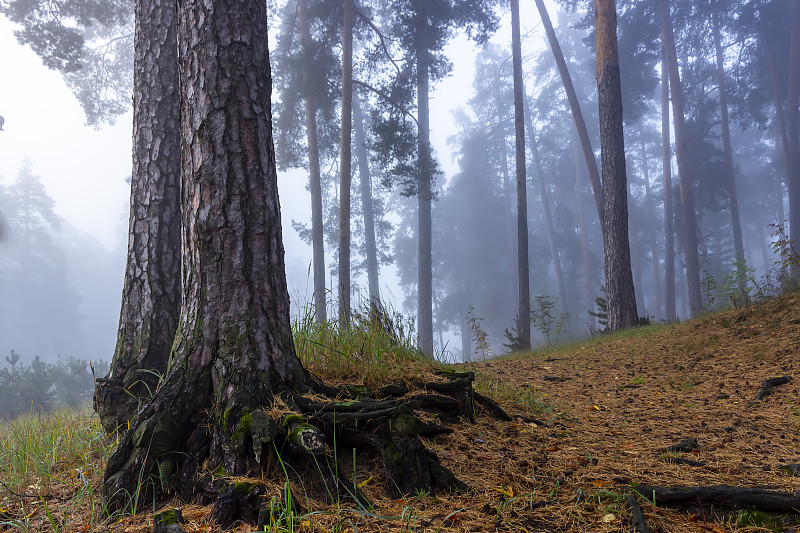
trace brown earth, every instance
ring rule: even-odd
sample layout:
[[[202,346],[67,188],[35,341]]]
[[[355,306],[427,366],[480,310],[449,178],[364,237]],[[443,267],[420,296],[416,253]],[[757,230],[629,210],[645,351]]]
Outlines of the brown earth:
[[[330,511],[308,516],[295,531],[476,532],[503,531],[630,531],[630,514],[623,501],[632,484],[687,486],[723,484],[788,492],[800,489],[800,481],[780,466],[800,463],[800,296],[796,293],[761,305],[733,310],[668,327],[651,327],[598,338],[589,342],[517,358],[501,359],[470,365],[479,374],[478,387],[508,398],[504,405],[509,412],[542,420],[547,426],[521,420],[501,423],[482,412],[477,424],[459,423],[455,433],[426,442],[455,474],[475,489],[469,494],[410,495],[397,501],[383,497],[380,468],[356,472],[356,478],[376,504],[375,517],[345,510],[352,505],[323,506],[308,501],[310,509]],[[735,512],[698,505],[691,509],[670,509],[639,498],[650,531],[685,532],[800,531],[796,514],[774,517],[748,511]],[[790,375],[792,382],[775,388],[773,394],[754,403],[764,379]],[[691,436],[700,446],[690,453],[665,453],[663,449]],[[207,531],[206,513],[197,509],[196,531]],[[667,462],[678,457],[705,463],[700,467]],[[527,400],[534,410],[520,409]]]
[[[340,458],[340,464],[375,503],[373,511],[355,510],[352,503],[327,504],[315,499],[316,489],[302,471],[289,482],[303,516],[290,528],[274,531],[435,532],[580,532],[630,532],[630,513],[624,502],[633,484],[672,486],[727,485],[791,492],[800,489],[800,479],[780,467],[800,462],[800,294],[795,293],[760,305],[728,311],[672,326],[650,327],[599,337],[587,342],[515,358],[497,359],[469,366],[478,373],[477,388],[495,395],[516,420],[502,423],[481,410],[476,424],[457,422],[454,433],[425,440],[447,467],[473,488],[470,492],[438,495],[418,494],[392,500],[384,496],[382,476],[377,460],[361,460],[355,473],[351,457]],[[689,532],[800,531],[798,514],[776,516],[697,505],[690,509],[671,509],[639,497],[648,527],[655,532]],[[217,531],[209,517],[210,509],[173,502],[169,506],[180,506],[188,522],[183,526],[187,533]],[[152,513],[101,526],[98,532],[152,532]],[[764,379],[789,375],[793,381],[775,388],[773,394],[754,402]],[[690,437],[697,439],[698,449],[683,453],[665,453],[664,448]],[[277,497],[284,486],[284,479],[261,479]],[[701,462],[702,467],[674,463],[675,458]],[[233,531],[252,531],[252,526],[243,525]]]

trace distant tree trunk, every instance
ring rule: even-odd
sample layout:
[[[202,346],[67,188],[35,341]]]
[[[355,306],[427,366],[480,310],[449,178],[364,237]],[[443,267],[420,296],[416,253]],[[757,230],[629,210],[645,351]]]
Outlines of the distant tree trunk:
[[[686,131],[683,93],[680,78],[669,4],[669,0],[659,0],[659,6],[662,29],[662,41],[666,49],[673,110],[673,122],[675,126],[676,149],[683,219],[684,253],[685,257],[690,314],[695,317],[703,311],[700,284],[697,229],[693,185],[693,176],[690,166],[688,151],[688,136]]]
[[[790,240],[796,243],[800,243],[800,107],[800,0],[792,0],[790,50],[789,81],[789,111],[788,115],[789,167],[790,171],[788,180],[789,198]],[[792,261],[791,270],[792,277],[796,278],[800,276],[800,265]]]
[[[664,201],[665,251],[665,319],[668,323],[676,321],[675,282],[675,255],[673,217],[673,211],[671,151],[669,108],[669,83],[666,50],[662,45],[661,74],[661,95],[662,167],[663,171],[662,178]]]
[[[643,176],[645,184],[645,197],[647,212],[654,218],[647,222],[651,250],[653,275],[655,307],[655,317],[659,322],[662,318],[662,300],[658,246],[655,228],[655,219],[656,207],[652,197],[650,184],[649,163],[646,146],[642,136],[640,143],[643,169]]]
[[[592,272],[591,257],[591,252],[589,248],[588,235],[588,229],[585,216],[583,187],[583,177],[581,171],[582,166],[580,155],[579,140],[576,135],[573,145],[573,150],[575,163],[576,185],[578,216],[578,236],[580,244],[584,279],[584,296],[589,310],[595,311],[595,290],[600,288],[594,286],[594,277]],[[590,326],[594,327],[596,321],[594,315],[589,315]]]
[[[180,320],[165,381],[144,409],[140,411],[107,463],[103,489],[109,511],[127,507],[142,488],[142,499],[153,486],[151,476],[161,472],[161,487],[179,487],[183,496],[192,496],[205,461],[232,476],[246,475],[260,469],[261,451],[250,442],[257,430],[249,420],[278,393],[304,384],[308,377],[295,354],[292,338],[271,127],[270,81],[265,4],[258,0],[182,0],[179,12],[179,49],[181,80],[182,212],[184,282]]]
[[[468,362],[472,362],[472,353],[471,334],[467,320],[466,313],[460,318],[460,331],[462,351],[462,361],[466,363]]]
[[[631,268],[631,259],[628,235],[627,184],[624,145],[623,116],[616,28],[616,9],[614,0],[595,0],[595,27],[597,58],[597,70],[603,186],[603,226],[606,292],[608,311],[608,327],[611,331],[632,327],[638,323],[635,292]]]
[[[639,312],[646,312],[646,306],[643,294],[643,260],[644,252],[641,240],[636,230],[643,221],[636,220],[633,216],[629,214],[628,227],[632,274],[634,281],[636,307]],[[628,204],[633,205],[633,197],[628,192]]]
[[[361,198],[365,238],[369,295],[371,304],[377,304],[380,300],[379,273],[372,192],[371,177],[364,125],[364,119],[358,94],[354,92],[353,101],[354,134],[356,145],[355,149],[358,162]]]
[[[309,175],[311,199],[312,229],[312,255],[314,287],[314,310],[316,323],[321,323],[326,320],[327,296],[325,282],[325,275],[323,216],[321,178],[316,113],[316,103],[311,91],[307,91],[305,98],[305,108],[309,166]],[[312,45],[309,21],[307,11],[307,0],[298,0],[298,7],[301,37],[301,42],[309,57]],[[304,75],[307,81],[311,78],[309,70],[314,67],[309,64]]]
[[[556,279],[561,315],[569,315],[569,308],[562,266],[555,234],[554,225],[546,185],[544,181],[545,177],[542,168],[535,131],[529,105],[526,97],[525,102],[525,119],[528,131],[528,143],[531,150],[536,174],[536,179],[542,206],[542,210],[545,221],[548,243]]]
[[[338,276],[339,286],[339,319],[342,326],[349,327],[351,310],[350,253],[351,236],[350,231],[352,140],[352,105],[353,101],[352,78],[353,67],[352,62],[353,24],[354,11],[353,0],[343,0],[343,33],[341,130],[340,156],[341,156],[340,174],[339,246]]]
[[[418,115],[419,132],[418,145],[419,159],[418,212],[418,320],[420,350],[429,355],[433,355],[432,292],[432,219],[431,215],[433,168],[430,143],[429,84],[429,51],[421,38],[416,47]]]
[[[519,344],[522,349],[530,349],[531,345],[530,328],[530,305],[527,206],[527,186],[525,156],[525,144],[522,71],[519,8],[519,0],[511,0],[512,46],[515,123],[515,147],[517,198],[517,233],[519,304],[517,321]]]
[[[579,137],[592,186],[594,197],[599,219],[602,226],[603,214],[603,198],[601,180],[594,153],[579,103],[564,57],[556,36],[548,13],[543,0],[535,0],[536,5],[543,23],[566,93]]]
[[[734,245],[738,286],[741,293],[746,295],[746,269],[738,197],[735,176],[731,143],[724,63],[724,57],[721,40],[718,18],[712,14],[712,18],[717,68],[717,75],[720,99],[722,136],[725,159],[726,177],[726,182],[729,194]]]
[[[503,115],[507,110],[500,105],[501,99],[499,87],[495,84],[495,96],[498,103],[497,118],[498,130],[504,133],[498,136],[497,149],[500,154],[501,170],[503,182],[503,189],[506,202],[505,218],[507,231],[506,235],[508,254],[508,264],[511,265],[516,257],[516,249],[512,202],[512,191],[510,183],[507,143],[507,140],[502,127]],[[513,291],[518,294],[518,281],[515,277]]]
[[[788,183],[788,177],[791,173],[790,166],[790,162],[789,143],[784,114],[783,105],[783,98],[780,90],[781,86],[778,78],[774,54],[769,35],[762,38],[766,51],[767,61],[772,86],[776,112],[776,120],[778,131],[778,137],[782,146],[785,172],[785,177]],[[779,174],[777,181],[778,181],[778,203],[777,201],[778,222],[783,223],[785,219],[783,189],[782,181]]]
[[[134,51],[135,59],[133,105],[134,109],[133,160],[128,254],[117,343],[107,378],[98,381],[95,393],[95,405],[104,428],[108,433],[132,420],[139,407],[156,389],[158,378],[166,369],[179,317],[181,265],[180,256],[180,147],[176,0],[137,0],[135,7],[136,24],[142,29],[135,34]]]

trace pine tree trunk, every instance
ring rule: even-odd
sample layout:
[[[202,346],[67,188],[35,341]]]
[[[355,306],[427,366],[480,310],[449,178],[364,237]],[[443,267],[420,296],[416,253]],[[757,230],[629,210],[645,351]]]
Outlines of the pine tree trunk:
[[[582,167],[580,157],[579,140],[576,138],[573,142],[573,150],[575,166],[577,203],[578,215],[578,236],[580,244],[584,279],[584,297],[586,301],[587,309],[595,313],[595,278],[592,267],[592,255],[589,247],[588,234],[584,205],[584,196],[583,177],[581,171]],[[593,315],[589,315],[589,324],[591,328],[596,327],[596,320]]]
[[[545,176],[542,168],[534,126],[528,103],[526,98],[525,103],[525,119],[528,131],[528,143],[531,151],[536,172],[536,178],[546,229],[549,248],[555,274],[561,314],[565,316],[570,314],[561,260],[556,239],[554,225],[546,185],[544,181]]]
[[[784,114],[782,93],[780,89],[781,85],[778,78],[773,48],[770,43],[770,36],[762,37],[766,51],[767,61],[771,82],[776,112],[776,123],[778,130],[778,137],[782,147],[785,172],[785,176],[788,183],[788,176],[791,174],[790,165],[789,143]],[[777,206],[778,220],[782,224],[785,220],[783,189],[783,184],[779,174],[777,178],[778,186]]]
[[[380,303],[379,270],[375,229],[374,212],[370,168],[364,124],[364,119],[360,101],[357,93],[353,93],[353,117],[354,121],[355,151],[358,162],[360,189],[364,227],[369,296],[371,304]]]
[[[662,299],[660,273],[660,266],[658,250],[658,242],[656,237],[655,224],[655,219],[647,223],[648,228],[652,259],[652,268],[654,297],[655,303],[655,319],[659,322],[662,318]],[[645,199],[648,213],[652,215],[656,214],[656,207],[653,201],[651,192],[649,168],[649,160],[645,143],[643,137],[640,144],[642,154],[643,176],[645,184]]]
[[[660,0],[659,8],[662,27],[662,41],[666,49],[673,110],[673,122],[675,127],[676,149],[683,220],[683,237],[690,313],[693,317],[699,315],[703,310],[700,286],[697,227],[694,197],[693,175],[689,160],[689,142],[685,124],[684,100],[680,78],[669,4],[669,0]]]
[[[133,160],[128,254],[117,343],[107,378],[98,380],[95,393],[95,407],[105,430],[110,432],[119,426],[124,427],[135,415],[139,407],[156,389],[158,378],[166,369],[180,312],[180,151],[176,0],[137,0],[135,7],[136,24],[142,29],[135,34]]]
[[[325,282],[323,215],[320,160],[318,141],[318,132],[316,116],[316,102],[312,95],[313,91],[307,91],[305,98],[305,108],[309,166],[309,181],[311,197],[312,227],[312,249],[314,317],[317,323],[322,323],[326,321],[327,297]],[[302,46],[310,58],[312,44],[307,9],[307,0],[298,0],[298,11]],[[312,75],[307,70],[304,74],[308,83]],[[307,69],[314,68],[308,64]]]
[[[788,183],[790,240],[794,243],[800,243],[800,104],[800,0],[792,0],[790,45],[789,86],[788,138],[789,142],[789,170]],[[793,278],[800,277],[800,265],[794,260],[791,265],[790,273]]]
[[[665,240],[665,320],[673,323],[676,319],[675,284],[675,257],[673,213],[672,174],[669,108],[669,83],[666,50],[662,45],[661,76],[662,164],[662,178],[664,210]]]
[[[742,295],[746,294],[747,278],[737,189],[736,185],[731,142],[724,64],[724,58],[718,21],[716,16],[712,15],[714,39],[716,55],[717,75],[720,99],[722,139],[725,159],[726,183],[729,195],[732,226],[734,245],[738,287]]]
[[[340,154],[341,158],[340,173],[339,248],[338,275],[339,289],[339,316],[340,324],[345,328],[349,327],[351,310],[350,297],[351,293],[350,274],[350,249],[351,237],[350,230],[352,143],[352,104],[353,100],[352,79],[353,66],[352,61],[353,26],[354,7],[353,0],[343,0],[343,34],[341,132]]]
[[[419,135],[418,143],[419,159],[418,211],[418,320],[420,349],[426,354],[433,355],[432,292],[432,221],[431,214],[433,167],[430,143],[429,84],[429,53],[427,48],[421,41],[416,48],[418,113]]]
[[[108,461],[104,482],[104,494],[110,510],[120,509],[151,487],[150,480],[160,472],[162,487],[180,487],[183,494],[191,495],[197,481],[196,474],[207,459],[210,470],[221,468],[235,477],[259,469],[260,447],[234,437],[255,432],[248,417],[268,404],[277,392],[301,385],[308,378],[293,350],[271,127],[270,81],[265,3],[255,0],[231,3],[224,0],[183,0],[179,12],[179,48],[182,102],[181,107],[183,272],[183,293],[179,324],[165,381],[145,408],[139,413]]]
[[[628,236],[627,183],[625,162],[622,103],[616,29],[616,9],[614,0],[595,0],[595,27],[597,58],[597,69],[603,187],[603,229],[606,291],[608,311],[608,327],[611,331],[632,327],[638,323],[635,292],[631,268],[631,260]]]
[[[548,13],[543,0],[535,0],[536,6],[538,10],[548,38],[570,106],[580,140],[592,187],[599,219],[602,226],[603,212],[603,196],[600,175],[594,153],[576,93],[561,49],[556,36]]]
[[[522,75],[519,6],[519,0],[511,0],[513,73],[515,122],[515,152],[517,196],[517,240],[519,303],[517,321],[519,345],[523,349],[530,349],[531,345],[530,326],[530,303],[527,212],[527,186],[525,156],[525,142]]]

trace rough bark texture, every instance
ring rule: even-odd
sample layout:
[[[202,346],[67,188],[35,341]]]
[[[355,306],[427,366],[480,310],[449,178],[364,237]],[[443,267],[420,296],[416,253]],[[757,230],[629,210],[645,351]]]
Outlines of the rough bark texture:
[[[688,301],[691,315],[696,316],[703,311],[700,282],[697,229],[692,173],[689,160],[689,142],[685,124],[684,98],[680,78],[673,30],[669,4],[669,0],[659,0],[659,12],[662,29],[662,43],[666,50],[673,111],[673,121],[675,128],[676,150],[683,221],[683,236],[688,294]]]
[[[525,101],[525,117],[528,133],[528,143],[531,151],[536,172],[536,178],[547,235],[549,249],[556,279],[561,314],[565,316],[569,315],[569,309],[562,265],[557,243],[551,209],[545,182],[545,177],[542,167],[534,125],[526,99]]]
[[[358,163],[360,188],[365,239],[369,297],[371,302],[375,304],[380,303],[379,272],[375,227],[371,179],[363,115],[357,93],[353,93],[353,111],[355,144],[355,150]]]
[[[712,14],[717,73],[721,114],[721,125],[726,176],[726,184],[729,195],[732,227],[738,283],[739,289],[742,294],[746,294],[746,268],[737,189],[736,185],[729,122],[729,118],[724,63],[724,57],[718,20],[716,16]]]
[[[353,21],[354,11],[353,0],[343,0],[343,8],[342,87],[340,165],[339,254],[338,271],[339,295],[339,319],[342,326],[349,327],[351,310],[350,299],[351,293],[350,272],[350,254],[351,236],[350,231],[352,140],[352,104],[353,100],[352,79],[353,66],[352,61],[353,29]]]
[[[419,161],[418,204],[418,319],[420,350],[429,355],[433,355],[432,292],[432,220],[431,211],[433,170],[430,143],[429,84],[429,50],[423,43],[418,42],[416,52],[417,76],[418,122],[419,131],[418,142]]]
[[[104,493],[110,509],[125,507],[138,497],[137,486],[147,491],[152,476],[160,473],[161,493],[179,486],[185,495],[191,496],[199,467],[204,461],[233,475],[245,474],[257,468],[262,457],[256,427],[250,424],[253,415],[279,391],[302,384],[307,377],[294,352],[289,321],[289,300],[284,271],[284,256],[271,129],[270,80],[267,45],[265,4],[256,0],[232,3],[221,0],[184,0],[179,11],[179,48],[182,102],[181,107],[183,271],[183,296],[179,323],[167,375],[160,389],[133,422],[109,460],[104,479]]]
[[[326,302],[324,245],[321,180],[317,122],[316,117],[316,104],[312,95],[312,91],[307,91],[305,99],[306,129],[307,135],[309,166],[309,182],[311,195],[312,229],[312,257],[314,288],[314,310],[316,322],[320,323],[326,321]],[[302,45],[310,57],[311,38],[307,8],[307,0],[298,0],[298,10]],[[305,72],[306,80],[310,79],[310,72]],[[309,65],[309,69],[314,67]]]
[[[108,377],[98,381],[95,394],[95,406],[104,429],[109,432],[126,425],[156,388],[159,375],[166,370],[180,309],[180,174],[179,99],[175,0],[137,0],[135,7],[137,29],[135,37],[133,160],[128,254],[117,342]]]
[[[627,185],[624,145],[622,100],[616,30],[616,9],[614,0],[595,0],[595,27],[597,58],[597,69],[603,187],[603,221],[605,276],[608,318],[608,327],[611,331],[632,327],[638,322],[628,234]]]
[[[790,240],[796,243],[800,243],[800,91],[800,0],[792,0],[792,15],[790,45],[788,130],[789,150],[789,170],[788,183]],[[791,275],[795,278],[800,277],[800,266],[794,261],[791,266]]]
[[[580,106],[570,75],[548,13],[543,0],[535,0],[536,5],[543,23],[567,96],[578,133],[592,186],[594,197],[599,219],[602,225],[603,213],[603,199],[600,175],[594,153]]]
[[[527,186],[525,156],[525,143],[523,93],[519,7],[519,0],[511,0],[512,32],[512,53],[514,90],[516,183],[517,189],[517,240],[519,303],[517,324],[519,344],[521,349],[530,349],[531,345],[530,326],[530,302],[527,213]]]
[[[676,318],[675,290],[674,253],[674,235],[672,191],[672,172],[669,109],[669,82],[666,52],[666,48],[662,45],[661,77],[662,163],[662,176],[664,211],[665,241],[665,265],[664,269],[665,289],[665,318],[667,322],[674,322]]]

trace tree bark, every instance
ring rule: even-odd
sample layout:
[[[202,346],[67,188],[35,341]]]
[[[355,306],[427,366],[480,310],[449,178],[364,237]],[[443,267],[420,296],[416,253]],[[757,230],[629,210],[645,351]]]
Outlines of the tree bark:
[[[352,80],[353,67],[352,62],[353,24],[354,11],[353,0],[343,0],[343,36],[341,130],[340,154],[341,158],[340,173],[339,246],[338,274],[339,290],[339,318],[341,326],[348,328],[350,324],[351,305],[350,300],[351,293],[350,274],[350,250],[351,238],[350,229],[352,142],[352,105],[353,101]]]
[[[712,14],[712,19],[716,57],[717,74],[721,114],[721,124],[726,177],[726,183],[729,195],[732,227],[735,255],[735,265],[739,290],[742,295],[746,294],[747,277],[744,250],[737,189],[736,185],[731,142],[724,62],[724,57],[718,20],[716,15]]]
[[[245,475],[258,468],[262,455],[249,420],[278,392],[304,383],[307,377],[293,349],[271,126],[270,79],[265,3],[255,0],[231,3],[224,0],[183,0],[179,12],[178,41],[181,79],[182,223],[183,294],[179,323],[164,384],[135,419],[108,461],[104,479],[104,493],[110,511],[130,506],[160,471],[162,491],[174,486],[191,495],[197,481],[195,476],[205,461],[233,475]]]
[[[307,135],[309,166],[309,181],[311,197],[312,227],[312,250],[314,315],[317,323],[325,323],[327,316],[327,296],[325,284],[325,269],[322,194],[318,132],[316,116],[316,103],[311,91],[307,91],[305,98],[306,129]],[[301,43],[306,52],[306,57],[311,57],[311,51],[312,43],[310,31],[310,25],[307,12],[307,0],[298,0],[298,7],[301,37]],[[309,64],[304,74],[307,81],[311,79],[309,70],[314,67]]]
[[[431,215],[433,168],[430,141],[429,84],[429,52],[421,38],[416,47],[418,115],[419,133],[418,144],[419,160],[418,211],[418,320],[420,349],[426,354],[433,355],[432,292],[432,220]]]
[[[689,142],[685,124],[684,98],[680,78],[670,10],[669,0],[659,0],[659,11],[662,28],[662,41],[666,49],[673,110],[673,122],[675,127],[676,149],[683,220],[683,237],[690,313],[693,317],[703,312],[700,282],[696,213],[695,210],[692,172],[688,156]]]
[[[535,130],[527,99],[525,99],[525,116],[528,132],[528,143],[532,153],[537,182],[547,234],[549,248],[555,274],[561,314],[565,316],[570,314],[562,266],[556,238],[552,214],[539,153]]]
[[[661,100],[662,164],[662,178],[664,210],[665,242],[665,321],[670,322],[676,321],[674,237],[672,179],[670,127],[669,112],[669,82],[666,49],[662,44],[661,75]]]
[[[776,123],[778,130],[778,136],[781,143],[783,153],[785,170],[787,182],[791,172],[790,163],[789,143],[784,114],[783,105],[783,98],[780,89],[781,85],[778,79],[777,70],[775,63],[774,53],[769,36],[761,36],[764,43],[775,105],[776,115]],[[780,176],[778,176],[778,200],[777,204],[778,220],[782,224],[785,220],[783,186]]]
[[[525,144],[523,94],[519,5],[519,0],[511,0],[513,81],[515,120],[515,150],[516,172],[517,202],[517,244],[518,266],[518,284],[519,290],[517,332],[520,347],[524,349],[531,349],[530,322],[530,299],[529,276],[528,239],[527,208],[527,185],[525,155]]]
[[[104,429],[108,432],[125,425],[134,417],[140,406],[156,389],[159,377],[166,369],[180,311],[180,158],[179,105],[176,4],[174,0],[137,0],[135,7],[136,31],[134,46],[134,90],[133,167],[132,171],[128,254],[117,343],[108,376],[96,384],[95,405]]]
[[[788,181],[790,241],[800,244],[800,0],[792,0],[790,45],[788,130],[789,150],[789,171]],[[792,261],[790,273],[793,278],[800,277],[800,264],[796,261]]]
[[[659,322],[662,318],[662,292],[660,276],[660,265],[655,227],[655,218],[647,223],[648,228],[652,259],[652,271],[654,287],[655,313],[655,319]],[[656,207],[653,201],[651,192],[649,166],[649,160],[645,143],[642,136],[640,144],[642,156],[643,174],[645,185],[645,199],[648,213],[652,215],[656,214]]]
[[[594,153],[576,93],[561,49],[556,36],[548,13],[543,0],[535,0],[536,6],[539,12],[552,51],[565,89],[577,130],[590,178],[599,219],[602,226],[603,214],[603,196],[600,175]]]
[[[595,0],[595,27],[597,58],[597,69],[603,187],[603,226],[606,292],[608,311],[608,327],[611,331],[628,328],[638,324],[635,292],[631,268],[631,259],[628,235],[627,184],[624,145],[623,116],[616,28],[616,8],[614,0]]]
[[[355,141],[356,145],[355,150],[358,163],[360,189],[364,227],[369,296],[371,304],[378,304],[380,300],[379,273],[379,265],[378,261],[371,179],[363,114],[360,101],[357,93],[353,93],[353,112]]]

